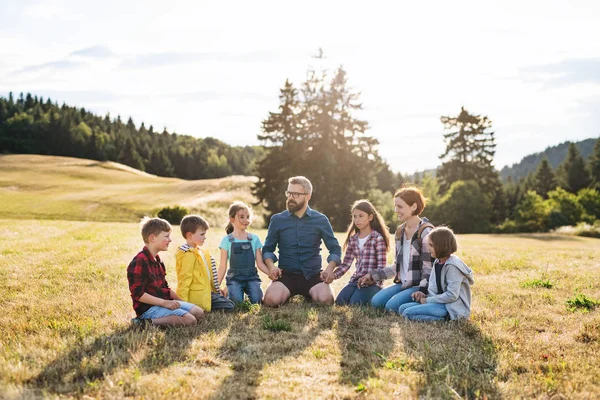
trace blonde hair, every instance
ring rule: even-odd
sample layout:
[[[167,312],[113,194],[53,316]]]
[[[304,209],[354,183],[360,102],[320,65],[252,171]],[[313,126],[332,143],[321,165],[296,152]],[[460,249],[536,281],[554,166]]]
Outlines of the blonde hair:
[[[167,221],[161,218],[156,217],[152,218],[146,216],[141,220],[140,224],[141,228],[141,232],[144,243],[148,243],[149,239],[149,236],[153,234],[156,235],[160,234],[162,232],[171,232],[172,228],[171,224]]]
[[[199,228],[205,230],[209,230],[209,224],[205,219],[198,215],[190,214],[192,215],[187,215],[182,218],[180,225],[180,229],[183,237],[187,240],[186,234],[190,233],[194,234]]]
[[[252,207],[245,203],[240,201],[236,201],[231,204],[228,213],[229,218],[235,218],[238,211],[243,210],[247,210],[249,214],[251,220],[253,215],[252,212]],[[230,219],[225,228],[226,233],[229,234],[233,232],[234,228]]]

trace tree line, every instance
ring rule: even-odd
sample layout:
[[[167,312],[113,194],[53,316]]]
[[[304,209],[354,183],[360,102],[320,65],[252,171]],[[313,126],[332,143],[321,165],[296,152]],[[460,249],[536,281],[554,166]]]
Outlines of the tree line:
[[[0,97],[0,152],[51,155],[76,157],[104,161],[115,161],[155,175],[188,179],[218,178],[236,174],[251,175],[256,160],[264,153],[260,146],[230,146],[216,139],[209,137],[203,139],[169,132],[165,129],[161,132],[155,132],[152,125],[147,128],[143,122],[138,129],[130,117],[125,123],[119,116],[111,118],[110,114],[100,117],[83,108],[70,107],[65,104],[61,106],[51,100],[23,93],[16,100],[11,92],[7,98]]]
[[[359,198],[367,198],[373,202],[384,217],[392,232],[398,223],[391,200],[393,192],[406,182],[400,173],[394,174],[378,154],[378,141],[367,134],[368,122],[357,117],[362,107],[358,94],[349,87],[345,70],[340,67],[332,73],[309,69],[306,80],[298,85],[286,80],[280,91],[280,106],[262,122],[262,133],[258,135],[265,149],[264,157],[257,164],[258,181],[253,190],[260,202],[271,215],[286,208],[284,193],[289,176],[304,175],[313,182],[315,189],[311,202],[314,207],[329,216],[335,230],[344,230],[350,221],[350,205]],[[429,201],[424,214],[434,223],[449,225],[458,233],[489,232],[526,232],[545,231],[565,225],[574,225],[580,222],[598,223],[600,217],[600,140],[596,141],[593,154],[585,161],[574,144],[570,146],[566,160],[554,171],[546,158],[540,165],[538,170],[518,180],[508,179],[503,183],[493,165],[496,143],[491,119],[486,116],[473,114],[463,107],[456,116],[442,116],[440,120],[444,128],[443,140],[447,149],[440,155],[441,165],[434,174],[427,174],[412,182],[423,190]]]

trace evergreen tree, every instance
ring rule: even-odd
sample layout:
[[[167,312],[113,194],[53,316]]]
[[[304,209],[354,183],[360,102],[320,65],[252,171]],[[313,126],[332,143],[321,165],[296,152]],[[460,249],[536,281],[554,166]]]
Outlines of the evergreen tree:
[[[144,171],[144,161],[136,150],[133,140],[129,136],[125,142],[123,147],[119,155],[118,160],[121,163],[132,167],[139,170]]]
[[[461,180],[465,181],[472,180],[478,183],[484,192],[496,194],[498,174],[492,164],[495,151],[495,143],[494,132],[490,130],[493,122],[486,116],[472,115],[463,106],[457,117],[441,116],[441,120],[446,131],[444,137],[446,144],[446,151],[439,157],[443,162],[438,171],[438,178],[442,192],[447,191],[452,183]]]
[[[591,177],[594,185],[600,188],[600,139],[599,137],[594,146],[593,152],[589,160],[589,168],[591,173]]]
[[[533,179],[534,183],[534,190],[540,195],[544,198],[548,198],[548,192],[549,192],[557,188],[556,178],[554,173],[547,158],[544,158],[539,165]]]
[[[563,163],[559,167],[560,185],[566,190],[572,193],[576,193],[581,189],[589,186],[591,182],[590,175],[584,160],[576,146],[572,143],[571,143],[568,150],[567,157]]]
[[[254,192],[270,213],[280,212],[285,206],[284,192],[287,186],[287,178],[297,175],[304,175],[313,182],[314,189],[311,204],[320,211],[328,215],[335,229],[343,230],[349,221],[348,208],[359,192],[365,192],[377,186],[377,176],[383,163],[375,149],[378,143],[376,139],[365,135],[368,126],[367,122],[356,118],[353,114],[363,107],[358,101],[359,94],[349,90],[346,73],[340,66],[330,80],[326,72],[309,70],[307,78],[298,91],[288,80],[280,91],[280,104],[278,112],[270,112],[268,118],[263,121],[262,133],[257,136],[264,144],[266,156],[257,164],[257,173],[259,180],[255,185]]]

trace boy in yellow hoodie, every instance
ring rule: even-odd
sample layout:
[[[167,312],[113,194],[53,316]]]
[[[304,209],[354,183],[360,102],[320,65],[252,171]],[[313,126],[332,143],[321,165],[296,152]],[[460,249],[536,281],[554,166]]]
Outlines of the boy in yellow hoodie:
[[[178,280],[177,293],[184,301],[195,304],[205,311],[217,310],[232,311],[235,307],[234,303],[224,296],[219,287],[215,260],[210,255],[209,251],[201,248],[206,238],[206,233],[209,228],[208,223],[201,217],[197,215],[186,215],[180,223],[181,232],[187,243],[179,247],[176,253],[176,269]]]

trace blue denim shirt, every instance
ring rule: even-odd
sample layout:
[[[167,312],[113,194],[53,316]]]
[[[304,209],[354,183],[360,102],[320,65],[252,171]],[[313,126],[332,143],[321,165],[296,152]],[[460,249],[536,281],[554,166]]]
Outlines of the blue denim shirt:
[[[295,273],[302,273],[307,280],[318,274],[322,269],[321,246],[322,239],[329,251],[327,262],[335,261],[339,266],[341,262],[341,248],[333,232],[330,222],[326,216],[308,207],[302,218],[298,218],[295,214],[285,211],[272,216],[263,248],[263,258],[278,261],[274,253],[276,246],[279,248],[279,267],[285,271]]]

